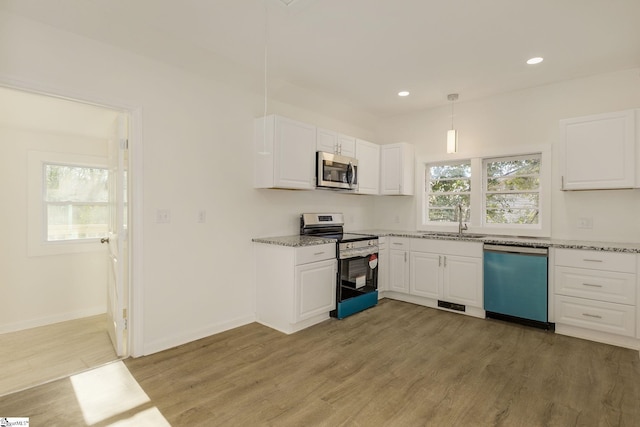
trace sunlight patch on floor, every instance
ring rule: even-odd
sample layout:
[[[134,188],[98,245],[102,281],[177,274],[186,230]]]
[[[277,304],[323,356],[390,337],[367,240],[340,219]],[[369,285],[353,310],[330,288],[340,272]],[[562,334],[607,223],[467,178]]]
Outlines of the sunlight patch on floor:
[[[91,425],[109,420],[114,421],[108,425],[120,426],[131,425],[142,426],[146,425],[159,426],[171,426],[156,407],[140,408],[140,411],[133,416],[124,417],[124,413],[146,404],[150,403],[150,399],[130,373],[123,362],[119,361],[79,374],[70,377],[78,403],[81,409],[87,425]]]

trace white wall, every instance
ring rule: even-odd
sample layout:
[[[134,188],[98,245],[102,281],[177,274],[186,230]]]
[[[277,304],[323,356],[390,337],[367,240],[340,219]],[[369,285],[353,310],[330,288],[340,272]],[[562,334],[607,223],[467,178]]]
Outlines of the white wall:
[[[234,78],[213,80],[9,14],[0,12],[0,80],[21,86],[42,88],[58,94],[117,106],[128,105],[142,110],[143,170],[132,170],[133,177],[143,178],[143,200],[132,201],[142,205],[142,223],[131,226],[143,228],[142,282],[132,284],[143,289],[143,353],[154,352],[254,320],[255,289],[251,238],[259,236],[298,233],[298,214],[309,211],[340,211],[345,213],[351,229],[374,226],[370,213],[374,198],[367,196],[352,196],[326,192],[305,192],[252,189],[252,153],[253,119],[263,114],[262,94],[248,92],[230,83]],[[354,117],[335,118],[271,101],[268,113],[277,113],[374,141],[372,132]],[[155,222],[157,209],[170,209],[172,222],[163,225]],[[197,223],[198,210],[207,210],[207,222]]]
[[[0,333],[14,331],[106,312],[106,289],[107,263],[106,252],[98,244],[89,244],[91,250],[86,252],[43,256],[29,256],[27,237],[28,229],[34,225],[28,222],[30,205],[28,199],[35,191],[36,199],[40,200],[41,188],[37,184],[32,188],[28,187],[29,180],[28,173],[39,173],[28,167],[28,151],[81,154],[106,158],[107,150],[106,140],[67,134],[61,134],[0,126],[0,179],[2,183],[3,207],[0,211],[0,234],[2,241],[0,252],[0,294],[2,298],[2,309],[0,313]]]
[[[640,242],[640,190],[560,192],[560,177],[558,170],[559,119],[640,107],[640,69],[630,69],[617,72],[543,86],[474,101],[464,102],[464,92],[454,107],[454,123],[459,132],[459,152],[463,156],[467,153],[482,153],[535,145],[551,145],[553,150],[552,181],[552,238],[623,242]],[[416,157],[425,161],[447,159],[445,150],[446,132],[451,126],[451,104],[444,107],[393,118],[382,122],[378,129],[377,140],[386,143],[405,141],[416,145]],[[395,229],[416,229],[416,198],[400,197],[396,198],[378,198],[374,204],[379,227]],[[577,229],[577,220],[582,217],[593,219],[593,229]],[[400,223],[394,222],[396,214],[400,216]]]

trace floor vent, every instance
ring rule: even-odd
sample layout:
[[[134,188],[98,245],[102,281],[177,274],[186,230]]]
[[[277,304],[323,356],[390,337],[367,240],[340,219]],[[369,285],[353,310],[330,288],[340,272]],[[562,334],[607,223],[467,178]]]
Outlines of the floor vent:
[[[453,303],[445,301],[438,300],[438,307],[446,308],[449,309],[457,311],[465,312],[467,310],[466,309],[465,305]]]

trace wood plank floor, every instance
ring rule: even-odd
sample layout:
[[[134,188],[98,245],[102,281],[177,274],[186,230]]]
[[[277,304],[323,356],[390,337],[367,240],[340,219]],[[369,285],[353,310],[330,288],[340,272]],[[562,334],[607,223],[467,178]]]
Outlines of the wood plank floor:
[[[0,396],[83,371],[117,359],[106,329],[106,315],[98,315],[0,335]]]
[[[145,425],[140,414],[151,411],[173,426],[570,426],[640,426],[640,363],[638,352],[568,337],[498,321],[478,319],[385,299],[378,306],[340,321],[333,319],[298,333],[287,336],[258,324],[252,324],[146,357],[126,360],[124,365],[148,398],[146,402],[110,417],[108,423],[87,423],[68,380],[61,380],[0,398],[0,416],[30,416],[32,425],[107,425],[118,422],[124,425]],[[95,393],[102,393],[98,382]]]

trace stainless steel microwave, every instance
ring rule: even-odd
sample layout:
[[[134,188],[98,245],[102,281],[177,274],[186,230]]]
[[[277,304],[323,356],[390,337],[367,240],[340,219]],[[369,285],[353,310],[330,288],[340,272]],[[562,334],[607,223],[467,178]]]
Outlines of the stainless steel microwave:
[[[317,151],[317,162],[316,183],[317,187],[324,188],[342,189],[351,190],[356,190],[358,185],[358,159],[325,152]]]

